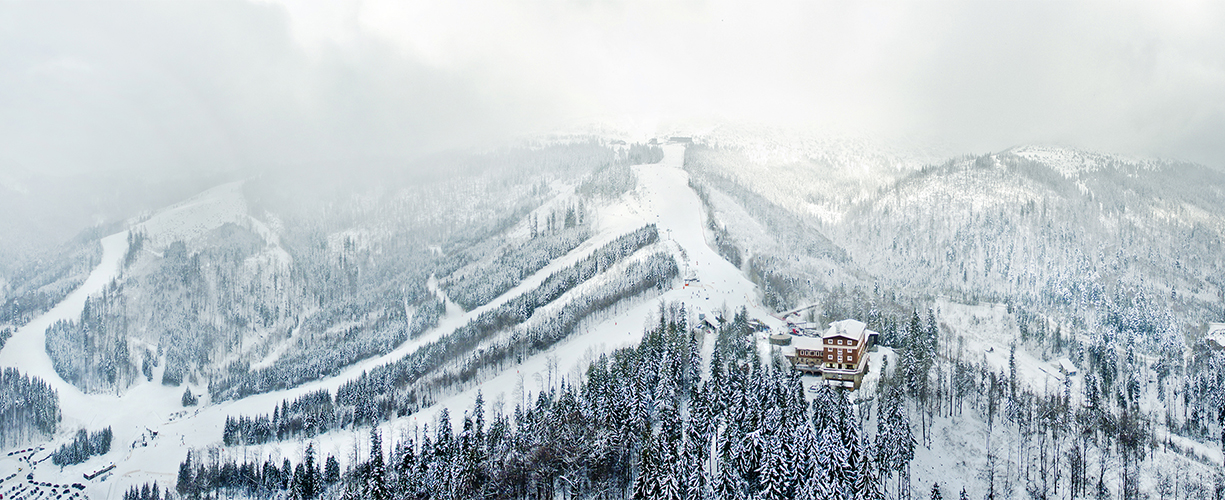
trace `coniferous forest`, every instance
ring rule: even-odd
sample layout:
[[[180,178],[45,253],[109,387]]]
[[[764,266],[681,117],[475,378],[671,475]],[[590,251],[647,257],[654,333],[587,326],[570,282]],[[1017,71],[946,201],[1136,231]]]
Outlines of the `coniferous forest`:
[[[14,368],[4,368],[0,375],[0,446],[6,447],[37,437],[51,436],[55,432],[60,420],[59,398],[57,393],[41,379],[24,375]]]
[[[403,442],[386,442],[377,427],[369,431],[368,454],[340,471],[329,472],[310,449],[298,464],[240,461],[231,456],[212,461],[189,457],[181,465],[176,492],[188,498],[239,493],[256,497],[435,498],[546,498],[557,496],[623,498],[832,498],[839,492],[863,492],[858,498],[884,498],[885,491],[903,481],[916,444],[899,387],[888,388],[881,394],[877,432],[869,434],[862,425],[866,415],[848,402],[844,393],[822,387],[810,404],[798,376],[763,363],[751,341],[749,318],[742,311],[719,329],[712,364],[704,366],[698,350],[703,331],[688,327],[684,307],[667,309],[637,347],[622,349],[596,359],[580,382],[564,381],[509,408],[486,408],[482,397],[456,421],[443,409],[433,426],[425,425]],[[331,405],[325,394],[315,394],[275,409],[273,418],[235,419],[226,426],[225,442],[254,433],[266,439],[293,438],[311,434],[311,409]]]

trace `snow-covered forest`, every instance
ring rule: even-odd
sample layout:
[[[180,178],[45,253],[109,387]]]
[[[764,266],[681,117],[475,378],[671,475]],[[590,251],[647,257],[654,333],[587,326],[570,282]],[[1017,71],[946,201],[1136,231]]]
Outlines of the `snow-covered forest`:
[[[432,428],[427,424],[404,440],[384,442],[378,431],[370,431],[369,452],[337,475],[319,471],[309,454],[295,467],[241,460],[231,455],[206,464],[184,462],[177,483],[180,495],[241,492],[256,497],[274,497],[286,492],[302,497],[350,495],[365,498],[442,497],[538,498],[558,495],[648,498],[831,498],[853,490],[858,498],[883,498],[914,457],[915,441],[899,391],[890,388],[881,398],[882,419],[875,434],[864,433],[860,416],[844,394],[824,387],[810,406],[800,379],[793,372],[764,366],[752,341],[748,315],[741,311],[716,332],[719,347],[709,368],[703,366],[699,347],[705,332],[688,328],[684,307],[667,309],[640,345],[599,357],[580,381],[566,381],[510,408],[487,409],[481,397],[465,413],[457,430],[445,409]],[[278,409],[264,434],[293,438],[309,419],[296,411],[297,401],[286,413]]]
[[[42,380],[24,375],[14,368],[5,368],[0,374],[0,446],[8,447],[21,443],[29,442],[36,438],[44,438],[55,434],[60,421],[59,395]]]
[[[359,197],[335,196],[326,206],[301,204],[271,180],[249,183],[228,202],[246,205],[247,214],[213,228],[171,241],[159,236],[160,219],[139,221],[131,235],[123,263],[127,277],[90,299],[80,320],[59,322],[48,331],[47,348],[61,376],[88,392],[122,391],[140,377],[149,378],[158,366],[161,384],[212,384],[218,394],[233,386],[288,387],[334,373],[358,360],[386,353],[433,326],[444,308],[439,292],[468,310],[482,305],[588,239],[591,233],[586,198],[615,195],[617,187],[596,189],[558,205],[542,206],[558,197],[549,180],[607,185],[606,174],[653,150],[640,145],[619,150],[588,139],[530,148],[436,160],[467,174],[438,180],[407,179],[401,187],[363,187]],[[439,289],[426,286],[431,277],[438,278]],[[527,235],[508,235],[526,226]],[[75,268],[63,266],[53,278]]]
[[[0,500],[438,499],[1225,500],[1225,140],[1225,5],[1220,2],[848,2],[836,0],[649,2],[639,0],[515,2],[229,0],[219,2],[8,2],[0,5]]]
[[[682,146],[644,146],[583,137],[433,160],[459,168],[457,177],[415,178],[398,185],[346,186],[309,203],[291,196],[292,187],[262,179],[220,186],[182,203],[132,220],[115,273],[73,313],[47,324],[44,347],[54,373],[84,397],[129,397],[164,386],[172,412],[163,426],[207,421],[202,431],[181,432],[177,482],[125,481],[127,498],[575,497],[580,498],[1219,498],[1224,492],[1225,353],[1206,336],[1221,310],[1220,255],[1210,250],[1224,235],[1214,190],[1172,181],[1140,183],[1180,164],[1027,148],[908,167],[878,167],[889,180],[860,185],[835,175],[817,183],[829,188],[787,198],[784,184],[874,155],[858,150],[779,165],[727,137],[708,141],[700,136]],[[44,394],[41,408],[9,407],[7,443],[56,442],[55,463],[97,471],[112,438],[130,450],[158,446],[157,429],[61,425],[57,394],[40,380],[12,371],[12,392]],[[817,328],[851,317],[879,334],[868,379],[860,390],[842,391],[796,373],[766,335],[795,328]],[[44,281],[83,280],[90,270],[50,263]],[[65,259],[99,258],[87,241]],[[1200,168],[1200,184],[1211,186],[1220,174]]]

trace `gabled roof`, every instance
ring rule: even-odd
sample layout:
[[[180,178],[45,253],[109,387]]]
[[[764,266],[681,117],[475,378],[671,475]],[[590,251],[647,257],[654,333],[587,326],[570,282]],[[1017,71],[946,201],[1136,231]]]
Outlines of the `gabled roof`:
[[[872,333],[866,329],[866,324],[857,320],[851,319],[832,322],[829,328],[823,333],[822,338],[835,338],[840,337],[860,341],[865,341],[867,336]]]

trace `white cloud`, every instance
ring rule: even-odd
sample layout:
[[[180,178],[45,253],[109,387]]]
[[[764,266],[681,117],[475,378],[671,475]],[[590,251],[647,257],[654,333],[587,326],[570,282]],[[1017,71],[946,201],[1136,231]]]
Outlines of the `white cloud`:
[[[1026,142],[1047,142],[1130,153],[1158,154],[1225,165],[1225,145],[1219,144],[1225,122],[1225,7],[1215,2],[926,2],[540,1],[263,0],[204,3],[10,4],[0,16],[9,26],[0,54],[3,145],[17,164],[58,169],[134,165],[234,168],[325,159],[406,157],[422,150],[602,117],[642,123],[694,118],[714,118],[937,139],[971,151],[995,150]],[[26,70],[58,68],[56,79]],[[85,70],[69,77],[65,61]]]

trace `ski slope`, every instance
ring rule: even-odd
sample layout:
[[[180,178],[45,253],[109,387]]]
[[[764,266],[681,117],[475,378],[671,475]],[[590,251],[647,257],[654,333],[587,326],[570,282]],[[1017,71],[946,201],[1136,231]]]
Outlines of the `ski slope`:
[[[38,377],[49,383],[59,394],[65,424],[72,425],[74,417],[89,422],[89,410],[97,401],[62,379],[54,369],[52,362],[45,349],[46,330],[57,321],[79,321],[87,298],[100,292],[119,276],[122,259],[127,249],[127,231],[105,237],[101,240],[103,254],[98,265],[89,275],[84,283],[53,308],[17,330],[0,353],[0,367],[15,367],[25,374]]]
[[[55,482],[83,482],[80,475],[116,463],[113,479],[86,483],[90,497],[109,498],[120,496],[128,487],[153,480],[171,486],[187,450],[218,446],[226,416],[269,413],[278,402],[321,389],[332,390],[377,366],[389,363],[454,330],[478,315],[538,286],[549,275],[582,259],[607,242],[651,222],[658,226],[661,241],[639,251],[635,258],[661,250],[672,253],[683,276],[698,278],[688,284],[679,279],[668,291],[627,301],[580,327],[576,333],[549,350],[419,412],[382,425],[388,446],[401,435],[435,419],[444,406],[458,421],[480,390],[493,410],[512,411],[515,403],[565,379],[574,381],[599,354],[640,342],[644,327],[654,322],[661,302],[684,302],[692,315],[732,313],[744,305],[752,315],[775,327],[778,322],[759,302],[756,286],[737,268],[720,257],[708,244],[702,203],[688,185],[688,175],[682,168],[684,146],[668,145],[662,163],[632,167],[639,179],[638,189],[596,209],[596,234],[577,248],[555,260],[489,304],[467,312],[450,309],[439,325],[387,354],[356,363],[338,375],[288,389],[212,404],[205,399],[200,407],[184,409],[179,403],[184,388],[161,386],[159,367],[152,382],[141,381],[120,395],[85,394],[59,378],[44,350],[44,333],[47,326],[60,319],[78,320],[86,298],[120,276],[122,258],[126,250],[126,232],[104,238],[104,259],[86,282],[62,303],[18,332],[0,355],[0,365],[12,366],[49,381],[60,393],[65,418],[58,434],[36,460],[67,440],[81,426],[93,430],[110,425],[115,435],[111,453],[62,470],[46,464],[35,469],[36,480]],[[236,184],[221,186],[161,212],[138,226],[160,245],[229,222],[241,222],[245,209]],[[365,429],[334,431],[312,440],[321,458],[331,453],[346,463],[356,447],[365,444]],[[226,452],[254,456],[288,457],[297,462],[307,443],[289,442],[230,449]],[[196,394],[206,393],[203,387],[188,386]]]
[[[539,285],[549,275],[584,258],[600,246],[647,223],[656,223],[662,242],[641,249],[634,257],[665,250],[675,257],[682,276],[698,276],[698,282],[686,284],[678,280],[672,288],[658,295],[638,297],[603,313],[601,318],[580,326],[574,335],[545,352],[525,359],[522,363],[440,401],[428,408],[381,425],[385,447],[418,430],[423,424],[433,424],[442,408],[447,407],[455,425],[459,425],[465,411],[471,408],[479,390],[485,399],[487,412],[513,411],[514,405],[526,401],[545,388],[576,379],[599,354],[639,343],[645,328],[655,324],[660,302],[684,302],[692,315],[725,311],[730,314],[744,305],[751,315],[773,326],[782,326],[759,302],[756,287],[740,270],[720,257],[708,244],[701,203],[688,184],[688,174],[681,168],[684,146],[665,146],[665,159],[660,163],[632,167],[639,180],[637,190],[597,209],[596,234],[573,251],[556,260],[492,302],[467,313],[447,315],[437,327],[386,355],[355,364],[341,375],[288,390],[256,396],[203,409],[192,421],[213,430],[201,440],[203,444],[217,444],[226,415],[267,413],[282,399],[291,399],[311,390],[333,389],[373,367],[390,362],[455,329],[481,313]],[[355,450],[366,457],[367,429],[333,431],[310,440],[320,455],[334,454],[344,463]],[[306,447],[306,442],[284,442],[233,449],[239,455],[299,458]]]

